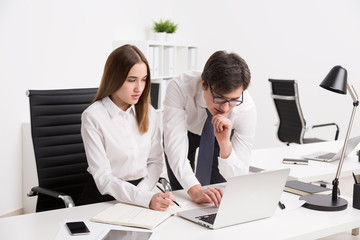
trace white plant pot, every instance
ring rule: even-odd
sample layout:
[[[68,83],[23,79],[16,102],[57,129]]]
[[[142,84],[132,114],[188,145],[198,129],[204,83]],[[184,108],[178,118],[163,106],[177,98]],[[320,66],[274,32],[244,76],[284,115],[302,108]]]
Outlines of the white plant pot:
[[[166,33],[164,32],[155,32],[155,41],[164,42],[166,39]]]
[[[175,38],[175,34],[173,33],[166,33],[166,41],[171,42],[173,42]]]

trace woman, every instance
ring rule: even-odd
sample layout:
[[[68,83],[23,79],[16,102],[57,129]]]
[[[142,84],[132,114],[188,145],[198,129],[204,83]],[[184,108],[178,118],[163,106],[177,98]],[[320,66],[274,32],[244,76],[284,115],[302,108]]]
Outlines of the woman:
[[[130,45],[125,45],[114,50],[107,59],[100,85],[93,103],[83,112],[81,130],[89,166],[88,170],[92,175],[98,189],[102,195],[108,194],[119,201],[138,205],[164,211],[173,204],[174,196],[170,193],[156,193],[152,191],[163,169],[161,136],[155,111],[149,102],[150,82],[150,72],[148,62],[142,53],[137,47]],[[87,192],[83,198],[90,197],[92,193]]]

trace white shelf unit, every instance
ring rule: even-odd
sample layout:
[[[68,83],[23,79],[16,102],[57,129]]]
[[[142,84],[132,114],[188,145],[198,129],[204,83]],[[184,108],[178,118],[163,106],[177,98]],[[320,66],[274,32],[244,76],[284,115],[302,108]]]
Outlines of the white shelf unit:
[[[113,43],[113,49],[121,46],[127,44],[135,45],[141,50],[146,57],[149,63],[152,83],[154,84],[154,89],[152,94],[152,98],[157,98],[157,103],[155,107],[160,110],[162,109],[163,101],[165,94],[167,85],[171,79],[186,71],[199,70],[198,65],[198,46],[194,45],[173,43],[171,42],[142,41],[130,40],[115,40]]]

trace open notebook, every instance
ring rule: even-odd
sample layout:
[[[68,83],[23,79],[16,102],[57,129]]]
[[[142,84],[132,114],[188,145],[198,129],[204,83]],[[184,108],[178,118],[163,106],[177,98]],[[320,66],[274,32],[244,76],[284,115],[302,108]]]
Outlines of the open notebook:
[[[150,209],[138,206],[128,204],[124,203],[117,203],[110,207],[109,207],[95,216],[91,218],[91,221],[111,224],[149,229],[153,229],[168,218],[181,209],[176,205],[168,207],[167,211],[157,211]],[[182,202],[179,206],[183,206],[186,204]]]

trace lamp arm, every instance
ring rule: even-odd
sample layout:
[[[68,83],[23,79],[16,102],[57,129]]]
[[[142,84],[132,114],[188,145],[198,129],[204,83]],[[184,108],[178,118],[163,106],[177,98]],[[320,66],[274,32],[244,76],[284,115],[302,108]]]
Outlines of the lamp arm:
[[[354,87],[348,83],[347,84],[347,89],[349,92],[352,98],[354,103],[358,101],[358,96]]]
[[[357,107],[358,107],[359,103],[357,94],[354,88],[348,84],[347,83],[347,87],[350,93],[350,94],[354,101],[353,104],[353,108],[349,124],[344,142],[340,159],[338,167],[335,178],[333,181],[332,197],[332,201],[337,199],[337,195],[339,182],[339,178],[344,160],[345,156],[346,149],[352,126]]]
[[[353,123],[353,121],[356,111],[357,107],[359,103],[357,101],[357,106],[354,102],[354,105],[351,116],[348,128],[345,139],[341,155],[340,160],[337,171],[336,176],[336,178],[340,178],[339,177],[343,163],[345,155],[346,149],[348,142],[349,137]]]

